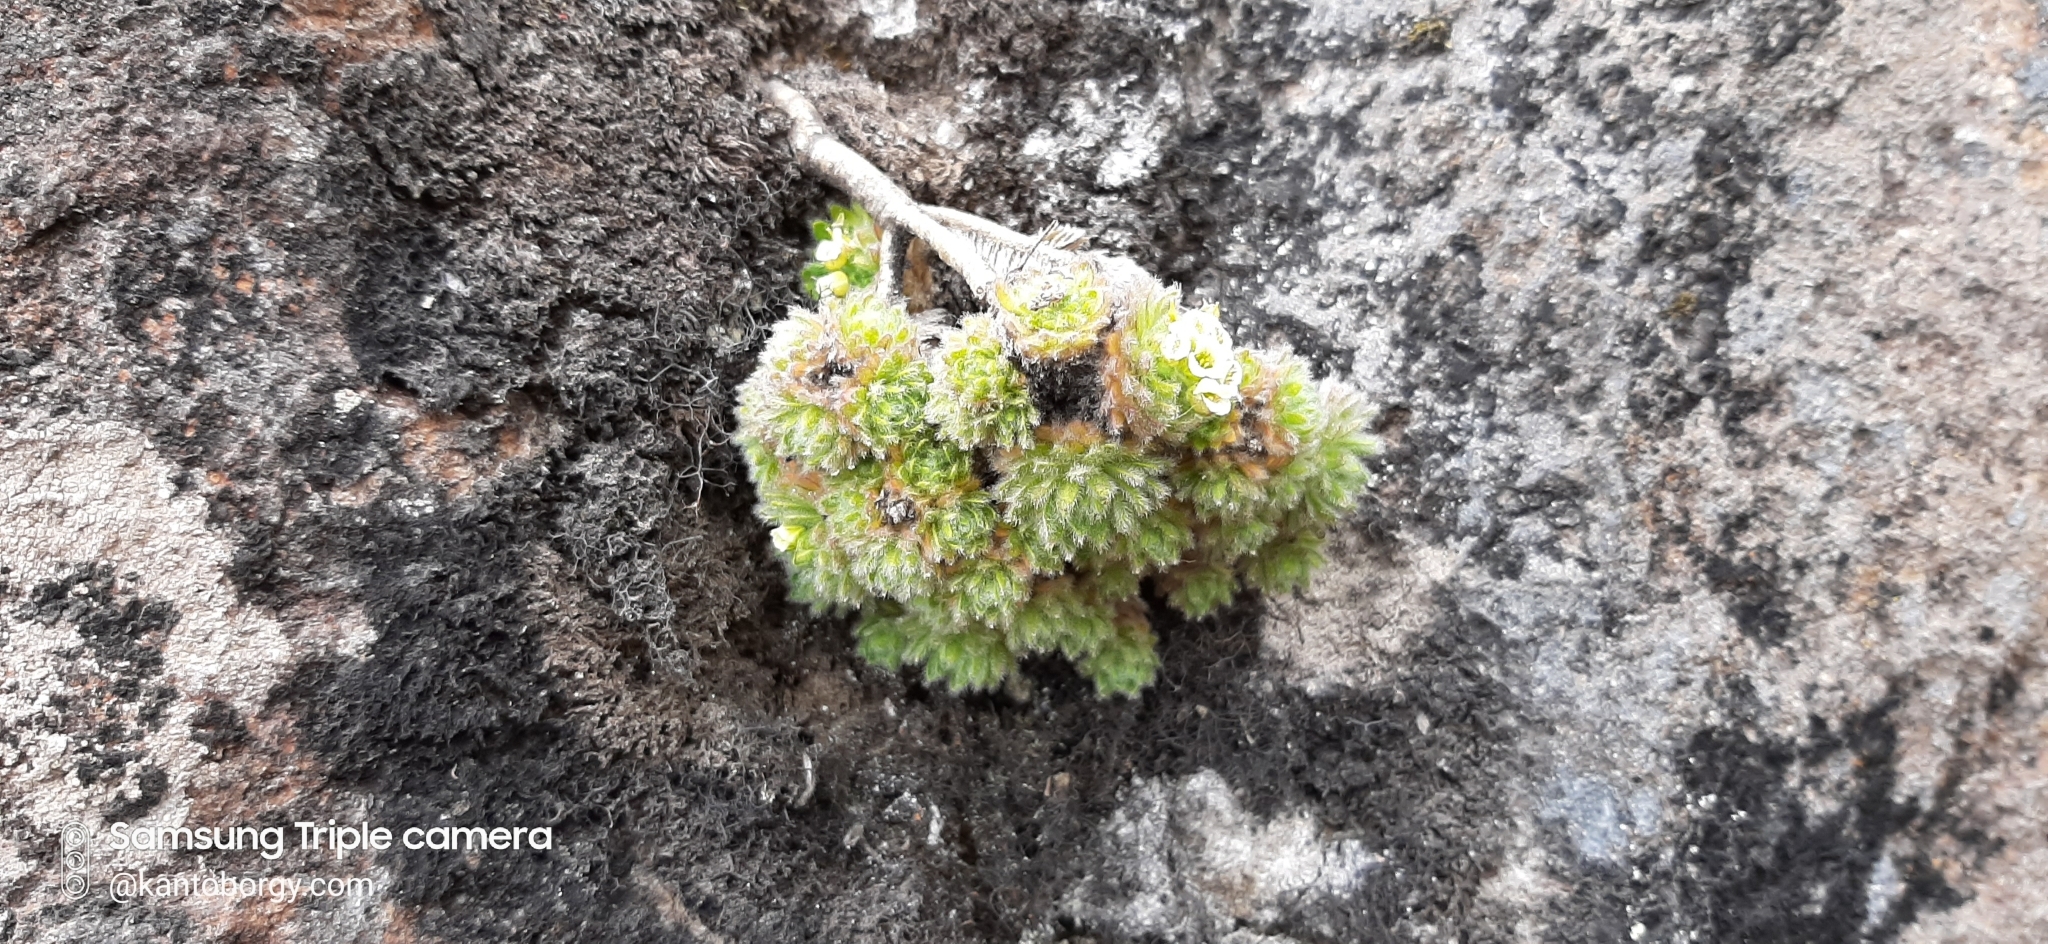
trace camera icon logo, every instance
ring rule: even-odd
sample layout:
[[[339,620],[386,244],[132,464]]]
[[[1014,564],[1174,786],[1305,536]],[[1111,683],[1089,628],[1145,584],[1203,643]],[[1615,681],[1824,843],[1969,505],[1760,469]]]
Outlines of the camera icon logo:
[[[64,825],[60,832],[60,846],[62,874],[61,884],[65,895],[72,900],[82,899],[90,891],[91,835],[84,823],[72,822]]]

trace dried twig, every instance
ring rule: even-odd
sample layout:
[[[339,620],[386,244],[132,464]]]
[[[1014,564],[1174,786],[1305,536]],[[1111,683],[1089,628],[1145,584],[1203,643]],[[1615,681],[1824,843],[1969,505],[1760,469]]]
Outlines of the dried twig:
[[[832,136],[809,101],[785,83],[771,79],[762,83],[764,95],[791,118],[789,137],[793,149],[806,167],[831,181],[887,226],[901,226],[925,241],[943,260],[964,278],[977,296],[988,300],[997,275],[978,252],[971,238],[940,223],[879,169]]]

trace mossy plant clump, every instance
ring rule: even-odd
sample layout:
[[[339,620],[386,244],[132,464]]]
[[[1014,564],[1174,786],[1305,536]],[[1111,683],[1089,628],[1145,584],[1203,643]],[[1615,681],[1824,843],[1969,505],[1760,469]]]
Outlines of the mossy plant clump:
[[[888,668],[920,663],[927,681],[960,690],[998,687],[1025,655],[1059,652],[1105,695],[1132,695],[1152,682],[1158,662],[1142,588],[1148,579],[1165,602],[1192,618],[1210,614],[1245,586],[1271,593],[1300,589],[1321,561],[1325,531],[1354,505],[1369,479],[1363,461],[1376,450],[1360,399],[1338,383],[1314,381],[1299,358],[1234,345],[1213,306],[1186,307],[1178,294],[1118,259],[1062,249],[1026,254],[990,287],[991,310],[949,322],[912,319],[879,271],[872,225],[860,209],[835,208],[804,281],[819,304],[778,324],[739,401],[740,435],[777,552],[789,567],[793,595],[820,610],[859,610],[858,652]]]

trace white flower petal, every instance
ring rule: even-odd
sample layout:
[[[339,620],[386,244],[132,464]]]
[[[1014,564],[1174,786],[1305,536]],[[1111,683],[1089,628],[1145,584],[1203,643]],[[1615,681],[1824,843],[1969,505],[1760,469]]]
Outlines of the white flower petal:
[[[1212,414],[1219,415],[1227,414],[1231,410],[1235,391],[1215,379],[1203,379],[1195,388],[1194,395],[1197,402]]]
[[[845,249],[844,245],[837,240],[827,240],[818,244],[814,252],[814,259],[821,263],[830,263],[840,258]]]
[[[1227,342],[1218,343],[1212,338],[1198,339],[1187,361],[1190,369],[1197,377],[1219,379],[1225,377],[1235,362]]]
[[[1220,321],[1220,309],[1209,307],[1199,309],[1183,309],[1175,324],[1192,335],[1202,338],[1218,339],[1227,343],[1228,337]]]

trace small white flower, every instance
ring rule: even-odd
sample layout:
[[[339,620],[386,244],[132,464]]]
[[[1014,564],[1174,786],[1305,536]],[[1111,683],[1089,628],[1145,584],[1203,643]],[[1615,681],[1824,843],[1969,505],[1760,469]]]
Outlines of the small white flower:
[[[839,241],[835,239],[820,242],[814,252],[814,257],[817,262],[829,264],[839,259],[845,251],[845,246]]]
[[[800,529],[795,529],[788,526],[779,526],[771,531],[771,542],[777,551],[787,552],[800,535]]]
[[[1223,380],[1234,362],[1229,356],[1229,352],[1205,338],[1198,342],[1196,347],[1187,358],[1188,367],[1195,376],[1205,379]]]
[[[834,271],[817,279],[816,286],[820,295],[829,294],[839,297],[845,297],[848,293],[851,286],[849,278],[844,272]]]
[[[1234,389],[1225,385],[1219,380],[1211,378],[1202,380],[1193,390],[1196,401],[1211,414],[1218,415],[1228,414],[1232,407],[1231,401],[1235,393]]]
[[[1180,321],[1175,321],[1168,328],[1160,343],[1160,354],[1167,359],[1177,361],[1187,357],[1193,347],[1192,335],[1185,331]]]
[[[1218,337],[1225,336],[1220,320],[1220,308],[1214,305],[1196,309],[1182,309],[1176,322],[1194,333]]]

